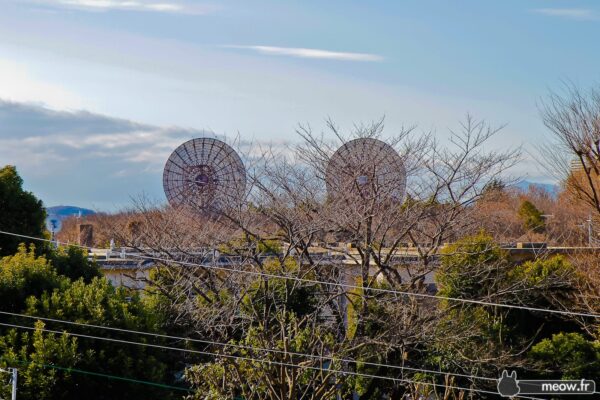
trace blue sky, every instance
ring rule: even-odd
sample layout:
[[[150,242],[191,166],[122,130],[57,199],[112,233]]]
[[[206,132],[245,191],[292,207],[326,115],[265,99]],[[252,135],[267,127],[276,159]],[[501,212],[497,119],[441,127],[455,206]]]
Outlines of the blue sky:
[[[328,116],[344,128],[385,115],[387,130],[390,134],[404,125],[416,125],[423,130],[435,129],[441,137],[469,112],[496,125],[508,123],[494,146],[522,145],[529,151],[547,135],[535,107],[540,98],[566,78],[585,88],[597,84],[600,73],[596,40],[600,35],[600,4],[594,1],[571,0],[343,1],[248,1],[94,0],[0,0],[0,164],[16,164],[30,189],[40,196],[47,205],[72,204],[106,210],[126,205],[131,197],[143,192],[162,200],[161,170],[166,158],[179,142],[202,134],[204,130],[254,141],[282,143],[296,140],[294,130],[298,123],[309,123],[318,130]],[[532,180],[548,180],[527,158],[515,172]]]

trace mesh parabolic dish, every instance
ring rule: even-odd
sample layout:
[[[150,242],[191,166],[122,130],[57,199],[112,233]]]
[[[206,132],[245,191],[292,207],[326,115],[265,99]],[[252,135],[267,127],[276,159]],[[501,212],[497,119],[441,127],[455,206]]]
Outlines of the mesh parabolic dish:
[[[326,182],[328,194],[333,196],[342,195],[354,198],[371,199],[375,197],[377,201],[383,201],[390,200],[396,202],[402,202],[406,191],[406,171],[401,157],[392,146],[380,140],[372,138],[359,138],[348,142],[341,146],[333,155],[328,162],[326,170]]]
[[[214,210],[239,204],[243,198],[246,187],[246,170],[240,157],[231,147],[222,141],[211,138],[196,138],[183,143],[173,151],[166,163],[163,174],[163,186],[167,199],[172,206],[187,205],[204,210]]]

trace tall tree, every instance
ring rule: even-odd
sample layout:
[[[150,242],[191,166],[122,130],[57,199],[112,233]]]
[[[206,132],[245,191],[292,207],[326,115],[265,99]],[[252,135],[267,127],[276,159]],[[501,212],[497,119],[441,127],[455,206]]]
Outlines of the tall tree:
[[[545,223],[544,218],[542,213],[534,204],[527,200],[524,200],[521,204],[520,208],[518,213],[523,222],[525,229],[530,230],[537,233],[542,233],[545,229]]]
[[[19,176],[15,167],[10,164],[0,169],[0,230],[18,233],[24,235],[39,237],[43,235],[44,231],[44,223],[46,214],[42,201],[38,199],[30,192],[23,190],[23,179]],[[16,252],[20,243],[26,241],[25,239],[4,235],[0,235],[0,256],[12,255]]]
[[[564,182],[566,188],[576,199],[580,200],[600,215],[600,186],[597,179],[600,174],[600,97],[600,89],[596,87],[588,90],[583,90],[568,82],[562,92],[551,92],[542,104],[541,111],[542,121],[551,133],[551,139],[541,146],[542,163],[550,174]]]
[[[36,322],[34,332],[24,331],[22,326],[32,326],[31,318],[3,315],[2,323],[8,322],[22,328],[15,329],[0,326],[0,368],[19,367],[18,391],[20,399],[107,399],[120,398],[125,392],[128,399],[174,399],[178,395],[167,387],[140,386],[137,380],[166,384],[174,384],[176,373],[184,370],[184,360],[179,353],[174,354],[155,349],[74,336],[69,333],[158,344],[164,341],[87,327],[67,325],[54,321]],[[103,325],[117,328],[160,333],[165,317],[155,306],[156,300],[152,294],[142,297],[137,293],[124,288],[114,288],[106,278],[99,277],[96,265],[90,262],[76,249],[60,249],[50,252],[48,256],[36,256],[32,245],[28,251],[23,243],[16,254],[0,259],[0,311],[59,320],[75,321],[81,324]],[[0,398],[5,398],[10,389],[0,375]],[[43,328],[65,333],[46,333]]]

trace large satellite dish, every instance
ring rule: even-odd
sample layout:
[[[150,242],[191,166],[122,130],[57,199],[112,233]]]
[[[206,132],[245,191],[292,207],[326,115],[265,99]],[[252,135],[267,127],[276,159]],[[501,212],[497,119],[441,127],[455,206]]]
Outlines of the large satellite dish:
[[[240,156],[228,145],[222,141],[211,138],[196,138],[183,143],[173,151],[166,163],[163,174],[163,184],[166,196],[170,204],[175,207],[185,205],[201,210],[218,210],[222,208],[239,204],[243,198],[246,187],[246,172]]]
[[[394,148],[385,142],[372,138],[359,138],[346,143],[335,152],[327,164],[326,173],[326,180],[327,190],[330,196],[336,196],[341,195],[350,200],[355,199],[402,202],[406,191],[406,173],[403,161]]]
[[[51,214],[47,216],[46,221],[45,220],[47,230],[52,233],[59,233],[62,228],[62,223],[61,218],[54,214]]]

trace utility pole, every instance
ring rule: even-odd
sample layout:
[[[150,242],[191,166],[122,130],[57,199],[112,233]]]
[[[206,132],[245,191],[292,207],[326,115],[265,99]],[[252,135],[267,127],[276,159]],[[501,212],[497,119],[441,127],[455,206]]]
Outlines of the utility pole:
[[[579,224],[577,226],[582,228],[583,229],[587,229],[588,243],[588,247],[593,247],[594,241],[595,240],[593,236],[593,221],[590,213],[589,218],[585,220],[585,223]]]
[[[58,248],[58,243],[56,240],[56,234],[60,229],[61,223],[59,219],[57,218],[51,218],[47,223],[47,227],[51,234],[51,242],[54,248]]]
[[[592,223],[592,219],[591,214],[590,214],[587,221],[588,223],[588,241],[589,247],[592,247],[593,238],[592,237],[593,233]]]
[[[12,393],[11,400],[16,400],[17,390],[17,377],[18,371],[17,373],[17,368],[10,368],[9,371],[12,370]]]
[[[12,368],[10,367],[6,369],[0,369],[0,373],[7,373],[11,374],[11,377],[10,382],[12,385],[12,389],[11,400],[16,400],[17,390],[17,368]]]

